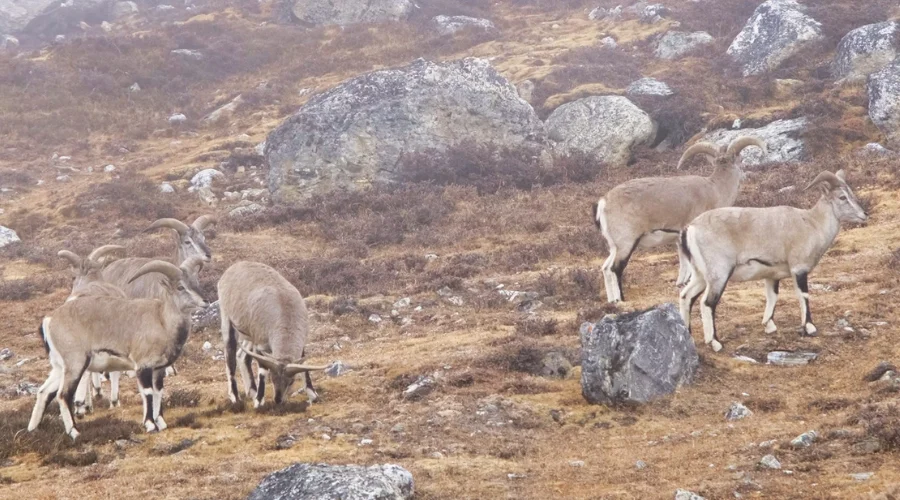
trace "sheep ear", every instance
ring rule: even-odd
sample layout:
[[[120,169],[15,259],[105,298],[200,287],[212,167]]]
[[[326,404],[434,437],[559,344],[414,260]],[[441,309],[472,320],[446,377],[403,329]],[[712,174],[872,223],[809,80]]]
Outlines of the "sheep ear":
[[[839,179],[843,182],[846,182],[846,175],[844,170],[842,169],[841,169],[837,171],[835,175]]]

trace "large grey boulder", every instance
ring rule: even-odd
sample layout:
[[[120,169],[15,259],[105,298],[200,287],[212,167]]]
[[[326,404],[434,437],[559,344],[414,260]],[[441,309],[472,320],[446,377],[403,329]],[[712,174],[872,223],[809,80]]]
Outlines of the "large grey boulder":
[[[555,149],[557,153],[564,156],[576,153],[591,155],[599,161],[612,165],[624,165],[629,161],[634,147],[641,144],[652,142],[656,133],[656,126],[651,117],[625,97],[617,96],[594,96],[581,99],[561,105],[547,118],[546,126],[550,139],[555,142]]]
[[[353,500],[404,500],[413,498],[414,490],[413,477],[407,470],[397,465],[377,465],[369,467],[352,465],[342,466],[297,463],[266,477],[249,496],[247,500],[311,500],[330,499]]]
[[[646,311],[606,317],[596,324],[586,323],[581,326],[582,368],[582,395],[590,402],[610,405],[631,402],[644,403],[672,393],[679,387],[691,382],[699,364],[699,360],[693,339],[684,324],[676,305],[667,303]]]
[[[10,244],[15,243],[21,241],[16,232],[9,228],[0,225],[0,249]]]
[[[415,5],[411,0],[343,0],[339,1],[329,0],[287,0],[291,5],[291,12],[295,19],[300,23],[313,26],[328,25],[339,25],[343,26],[357,23],[393,21],[404,19],[410,14]]]
[[[750,19],[728,48],[727,52],[742,68],[743,76],[759,75],[774,70],[787,59],[808,45],[823,38],[821,27],[819,22],[805,14],[804,7],[795,0],[768,0],[757,7]]]
[[[664,34],[659,40],[654,53],[657,58],[671,60],[684,56],[692,52],[705,45],[711,44],[714,40],[710,34],[702,31],[693,33],[676,31],[671,31]]]
[[[110,0],[0,0],[0,34],[12,34],[27,33],[32,35],[44,37],[53,37],[76,27],[89,16],[104,16]]]
[[[879,70],[892,62],[897,56],[899,22],[889,21],[865,26],[854,29],[844,36],[838,45],[832,67],[833,76],[837,79],[845,79],[849,81],[864,79],[870,74]]]
[[[404,154],[428,151],[442,151],[462,143],[490,144],[510,149],[533,148],[542,151],[545,140],[544,127],[531,106],[520,97],[515,87],[495,70],[486,59],[469,58],[440,64],[419,59],[407,67],[372,72],[349,80],[326,92],[312,97],[303,107],[268,136],[264,154],[269,167],[268,185],[276,200],[287,201],[305,198],[314,193],[339,188],[355,188],[360,184],[395,181],[399,161]]]
[[[872,121],[888,138],[892,145],[900,144],[900,58],[887,66],[869,76],[867,84],[869,107],[869,116]]]
[[[745,136],[754,136],[762,139],[767,143],[768,154],[764,158],[761,149],[753,147],[744,149],[741,154],[741,160],[744,165],[758,165],[764,163],[796,162],[804,159],[807,153],[805,144],[799,136],[808,124],[808,120],[804,117],[787,120],[776,120],[760,128],[726,129],[719,129],[705,135],[702,140],[714,143],[719,146],[726,146],[738,137]]]

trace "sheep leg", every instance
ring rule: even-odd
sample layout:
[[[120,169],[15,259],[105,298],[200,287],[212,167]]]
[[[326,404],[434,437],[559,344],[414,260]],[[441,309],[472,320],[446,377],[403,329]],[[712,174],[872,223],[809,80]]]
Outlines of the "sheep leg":
[[[137,380],[139,391],[142,397],[144,418],[143,423],[147,432],[154,432],[158,430],[153,418],[154,401],[153,374],[153,369],[149,368],[142,368],[137,371]]]
[[[640,237],[637,242],[636,240],[627,252],[623,252],[624,257],[620,258],[618,254],[610,269],[617,289],[617,301],[624,301],[623,285],[622,284],[624,271],[635,249],[637,248]]]
[[[257,384],[255,378],[253,377],[252,364],[253,359],[243,351],[239,351],[237,355],[237,365],[240,372],[245,394],[252,399],[256,397],[257,391]],[[244,342],[242,346],[244,350],[252,349],[252,345],[248,342]]]
[[[689,282],[682,290],[680,296],[680,310],[683,321],[689,333],[691,332],[691,314],[695,303],[700,294],[706,289],[706,284],[699,274],[692,274]]]
[[[812,322],[811,313],[809,304],[808,276],[806,271],[800,270],[793,273],[796,291],[800,302],[801,322],[804,333],[808,336],[817,336],[817,329]]]
[[[60,407],[60,411],[66,433],[74,440],[80,435],[74,424],[74,418],[72,412],[75,396],[86,369],[90,362],[89,358],[82,360],[69,360],[73,363],[68,363],[62,373],[57,399]]]
[[[110,372],[108,373],[110,384],[110,408],[119,407],[120,404],[119,399],[119,387],[121,372]]]
[[[30,432],[35,430],[42,420],[46,407],[57,395],[59,389],[62,376],[62,369],[58,367],[53,366],[49,375],[44,384],[40,387],[36,396],[36,402],[27,429]]]
[[[223,339],[225,345],[226,365],[226,370],[229,398],[232,403],[237,403],[239,399],[237,385],[235,378],[235,373],[237,362],[237,341],[235,328],[224,314],[221,319],[221,327]]]
[[[164,380],[167,370],[165,369],[158,369],[153,371],[153,419],[159,431],[166,430],[167,425],[161,414],[162,393],[164,384]]]
[[[692,277],[691,268],[687,258],[682,249],[680,244],[676,245],[679,264],[679,271],[676,283],[676,287],[680,287],[687,284]]]
[[[257,389],[255,390],[254,403],[254,407],[257,408],[264,406],[265,398],[265,385],[267,376],[269,371],[262,366],[258,366],[258,380]],[[245,356],[249,360],[250,356]],[[249,366],[249,362],[247,363]]]
[[[765,279],[766,293],[766,307],[764,313],[762,322],[765,327],[765,334],[771,334],[777,331],[777,327],[773,320],[775,308],[778,297],[780,281],[773,279]]]
[[[714,352],[718,352],[723,348],[717,337],[717,333],[715,323],[715,311],[720,300],[728,279],[715,281],[711,280],[708,281],[701,306],[701,315],[704,331],[704,341],[711,346]]]
[[[87,413],[92,413],[93,409],[92,401],[93,397],[91,388],[92,380],[92,373],[86,373],[81,378],[78,384],[74,401],[75,417],[82,417]]]
[[[305,374],[305,389],[310,403],[314,403],[318,400],[318,396],[313,386],[311,376],[309,370]]]
[[[102,396],[101,388],[102,384],[102,380],[103,374],[99,372],[90,372],[91,377],[92,387],[94,396],[98,398]]]
[[[615,277],[611,270],[617,252],[615,246],[611,243],[609,244],[610,250],[610,254],[602,266],[602,270],[604,277],[605,288],[608,302],[613,303],[618,301],[618,286],[615,281]]]

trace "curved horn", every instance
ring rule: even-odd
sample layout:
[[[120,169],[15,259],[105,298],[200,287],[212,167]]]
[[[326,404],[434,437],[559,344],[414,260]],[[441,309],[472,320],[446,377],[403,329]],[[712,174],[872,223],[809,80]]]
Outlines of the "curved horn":
[[[209,226],[217,224],[217,220],[214,216],[210,215],[202,215],[195,220],[192,224],[193,228],[202,232]]]
[[[835,189],[841,187],[843,183],[835,174],[829,171],[821,171],[818,175],[808,186],[804,188],[804,191],[809,190],[819,184],[823,183],[827,183],[831,189]]]
[[[736,139],[730,143],[725,153],[728,158],[733,160],[736,159],[743,149],[750,146],[758,146],[763,152],[764,156],[768,154],[766,142],[754,136],[745,136]]]
[[[190,228],[182,222],[173,218],[162,218],[152,223],[145,231],[149,231],[164,227],[166,228],[170,228],[176,231],[182,236],[188,233]]]
[[[81,264],[82,260],[78,255],[68,250],[62,250],[58,252],[58,256],[68,261],[73,268],[79,268]]]
[[[246,354],[257,360],[260,365],[267,369],[275,371],[282,367],[284,365],[273,358],[244,349],[243,346],[239,346],[239,349]]]
[[[102,259],[111,253],[115,252],[120,251],[124,253],[126,249],[124,246],[116,245],[105,245],[95,249],[88,255],[87,259],[96,263],[100,263]]]
[[[182,270],[171,263],[159,260],[153,260],[143,265],[128,281],[129,284],[146,274],[157,272],[163,274],[172,282],[176,282],[182,278],[183,274]]]
[[[293,377],[300,373],[304,372],[315,371],[322,371],[327,369],[332,365],[311,365],[299,364],[291,363],[286,365],[284,371],[285,374],[291,377]]]
[[[198,256],[194,256],[186,260],[182,263],[180,267],[185,273],[193,276],[197,276],[204,266],[205,262],[203,258]]]
[[[700,142],[689,147],[683,154],[677,165],[678,170],[690,159],[699,154],[705,154],[715,158],[719,157],[722,153],[721,149],[709,142]]]

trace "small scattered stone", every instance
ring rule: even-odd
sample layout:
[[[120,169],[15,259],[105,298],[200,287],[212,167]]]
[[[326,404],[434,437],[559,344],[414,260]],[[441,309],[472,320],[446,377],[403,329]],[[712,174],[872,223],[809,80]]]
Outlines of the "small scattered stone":
[[[444,458],[444,454],[440,453],[442,452],[435,451],[429,455],[431,457],[430,458],[439,460]]]
[[[393,307],[397,309],[401,309],[409,307],[411,304],[411,300],[408,296],[397,301],[393,304]]]
[[[648,464],[642,460],[638,460],[635,464],[635,468],[638,470],[643,470],[647,468]]]
[[[168,119],[169,124],[176,125],[182,124],[187,121],[187,117],[182,113],[178,113],[170,116]]]
[[[294,446],[296,442],[296,438],[292,435],[281,435],[276,439],[275,448],[281,450],[289,449]]]
[[[453,305],[458,306],[463,306],[464,302],[462,298],[458,296],[452,296],[447,299],[447,303],[448,302]]]
[[[245,206],[241,206],[233,209],[229,212],[229,217],[236,218],[245,217],[259,213],[264,211],[264,207],[260,205],[255,203],[250,204]]]
[[[759,443],[758,447],[761,449],[769,449],[774,448],[777,444],[777,440],[767,440],[769,441],[764,441],[760,443]]]
[[[113,172],[117,169],[116,168],[114,165],[110,164],[108,165],[106,165],[103,169],[104,172],[109,173]]]
[[[600,42],[600,43],[602,47],[609,49],[614,49],[618,47],[618,44],[615,39],[609,36],[602,38]]]
[[[335,361],[324,371],[325,375],[331,377],[337,377],[346,373],[350,371],[349,367],[348,367],[341,361]]]
[[[874,472],[866,472],[864,473],[856,473],[850,474],[850,476],[853,480],[863,482],[861,481],[866,481],[872,478],[875,474]]]
[[[100,26],[103,31],[108,33],[112,31],[113,29],[113,25],[107,21],[103,21]]]
[[[675,495],[675,500],[706,500],[705,498],[697,494],[687,490],[681,489],[677,489]]]
[[[733,402],[728,410],[725,415],[726,420],[730,421],[734,421],[743,419],[747,417],[752,416],[753,412],[748,408],[742,404],[738,402]]]
[[[527,477],[525,474],[512,473],[508,473],[510,474],[507,474],[508,479],[513,480],[519,479],[523,479]]]
[[[409,385],[403,392],[403,397],[408,400],[415,400],[425,396],[434,390],[435,380],[428,376],[420,376],[414,383]]]
[[[753,364],[757,364],[759,363],[756,359],[746,356],[742,355],[738,355],[733,358],[737,361],[739,361]]]
[[[15,231],[9,228],[0,225],[0,249],[10,244],[22,241],[21,240]]]
[[[438,255],[434,254],[427,254],[423,257],[427,260],[425,261],[431,262],[438,259]]]
[[[11,359],[14,355],[14,354],[9,348],[5,348],[1,350],[0,351],[0,361],[5,361]]]
[[[56,179],[59,182],[69,182],[71,179],[69,175],[63,175],[56,177]]]
[[[368,318],[368,321],[372,323],[377,324],[381,323],[383,321],[380,315],[372,313]]]
[[[761,468],[775,470],[781,470],[782,466],[775,456],[770,454],[771,455],[766,455],[760,460],[759,465]]]
[[[791,445],[796,448],[803,448],[811,446],[816,440],[819,436],[815,430],[811,430],[800,435],[795,438],[791,441]]]
[[[585,467],[585,462],[582,460],[574,460],[569,462],[569,466],[577,468],[581,468]]]
[[[405,432],[406,428],[405,424],[399,423],[398,423],[391,428],[391,432],[394,433],[401,433]]]
[[[212,342],[207,341],[202,345],[202,349],[205,353],[206,352],[210,351],[213,347],[211,343]]]
[[[371,439],[365,438],[367,439],[363,439],[359,442],[359,446],[363,447],[364,446],[370,446],[374,444],[374,441]]]
[[[774,351],[767,354],[767,363],[780,366],[801,366],[817,359],[818,354],[810,352],[800,352]]]
[[[25,396],[36,395],[40,386],[38,384],[25,381],[22,381],[17,384],[15,388],[16,394],[20,396]]]

